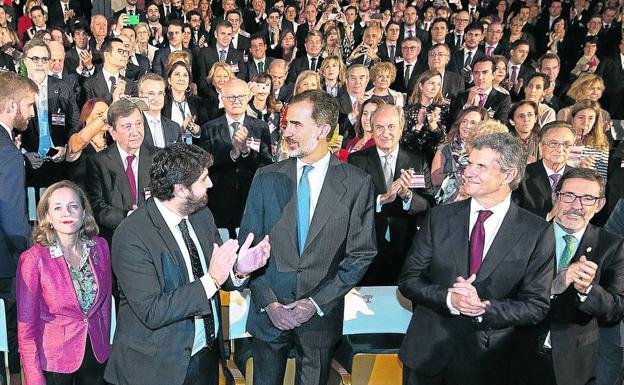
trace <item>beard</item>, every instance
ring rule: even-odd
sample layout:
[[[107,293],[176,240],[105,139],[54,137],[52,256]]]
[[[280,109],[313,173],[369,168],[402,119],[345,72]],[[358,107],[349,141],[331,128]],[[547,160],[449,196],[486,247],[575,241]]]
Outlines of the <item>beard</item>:
[[[20,131],[23,131],[27,129],[29,120],[30,120],[30,117],[27,118],[22,115],[18,107],[17,115],[14,117],[13,126],[14,128]]]
[[[294,158],[301,158],[306,156],[314,150],[319,142],[318,136],[320,135],[320,131],[318,134],[311,137],[310,140],[303,144],[299,143],[299,148],[292,150],[288,147],[288,153],[289,157]],[[290,138],[285,138],[287,145],[290,144],[291,140]]]
[[[208,201],[208,196],[206,191],[202,195],[198,196],[192,194],[187,198],[182,207],[182,210],[185,215],[189,215],[202,208],[206,206]]]

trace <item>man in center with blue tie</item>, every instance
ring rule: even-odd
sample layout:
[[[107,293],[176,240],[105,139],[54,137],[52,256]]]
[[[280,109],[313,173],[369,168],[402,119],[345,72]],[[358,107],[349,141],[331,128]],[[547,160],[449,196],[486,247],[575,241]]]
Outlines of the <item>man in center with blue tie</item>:
[[[296,363],[295,384],[300,385],[326,385],[329,373],[333,348],[342,334],[344,296],[363,276],[376,254],[374,223],[374,203],[372,179],[364,172],[353,166],[341,162],[330,153],[328,143],[338,123],[338,106],[333,97],[323,91],[311,90],[294,96],[289,105],[286,118],[287,124],[283,134],[290,158],[259,169],[254,178],[241,225],[240,238],[252,232],[260,239],[268,234],[271,240],[271,257],[266,267],[254,274],[250,282],[252,302],[246,329],[253,335],[254,385],[282,385],[286,363],[291,348],[295,347]]]

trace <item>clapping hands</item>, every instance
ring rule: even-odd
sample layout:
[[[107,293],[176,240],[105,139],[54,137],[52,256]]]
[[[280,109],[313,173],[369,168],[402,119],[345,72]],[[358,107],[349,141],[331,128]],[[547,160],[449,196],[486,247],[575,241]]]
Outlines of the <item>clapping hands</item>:
[[[484,314],[487,306],[489,305],[489,301],[482,301],[479,297],[475,287],[472,285],[476,279],[476,274],[472,274],[467,280],[462,277],[458,277],[452,287],[447,290],[451,293],[451,305],[463,315],[471,317],[477,317]]]

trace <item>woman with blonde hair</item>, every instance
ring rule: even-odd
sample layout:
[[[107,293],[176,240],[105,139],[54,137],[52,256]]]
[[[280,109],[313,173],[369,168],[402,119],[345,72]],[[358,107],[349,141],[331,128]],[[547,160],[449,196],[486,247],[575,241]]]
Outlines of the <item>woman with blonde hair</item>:
[[[165,69],[167,73],[171,67],[174,63],[181,62],[182,62],[188,67],[192,66],[191,65],[191,56],[188,51],[183,50],[179,50],[181,51],[175,51],[171,53],[170,54],[167,60],[166,66]]]
[[[110,252],[105,239],[96,236],[99,231],[85,193],[71,181],[60,181],[48,187],[37,206],[37,222],[33,231],[35,245],[23,253],[19,259],[16,276],[16,286],[18,341],[26,383],[30,385],[49,385],[64,384],[87,385],[104,385],[104,370],[111,351],[110,339],[112,280]]]
[[[423,154],[426,158],[430,162],[434,155],[436,149],[446,134],[444,125],[442,124],[446,119],[449,107],[442,94],[442,78],[440,73],[436,71],[425,71],[419,76],[415,86],[408,100],[408,105],[404,108],[406,123],[404,132],[401,140],[401,144],[413,152]]]
[[[136,35],[136,53],[146,56],[149,60],[151,65],[153,61],[156,52],[158,48],[148,43],[151,35],[150,29],[147,23],[141,22],[133,27]]]
[[[397,91],[390,89],[391,84],[396,80],[396,68],[392,63],[386,62],[381,62],[374,65],[370,70],[370,79],[373,84],[373,88],[363,94],[365,98],[375,97],[383,100],[388,104],[395,105],[401,107],[403,107],[405,103],[403,94]]]
[[[222,88],[227,81],[235,77],[233,70],[229,64],[220,62],[215,62],[208,73],[206,78],[208,87],[199,88],[199,95],[206,99],[208,114],[212,119],[223,114],[223,104],[221,98]]]
[[[568,164],[574,167],[578,167],[591,168],[599,172],[603,178],[607,178],[610,144],[603,130],[602,121],[599,117],[601,109],[598,102],[591,100],[583,100],[578,102],[571,108],[568,123],[570,123],[577,133],[577,137],[576,142],[569,159]]]
[[[336,98],[340,89],[345,83],[346,79],[346,66],[340,56],[328,56],[321,64],[319,72],[321,76],[322,89]]]
[[[605,88],[604,80],[598,75],[589,73],[580,77],[572,83],[566,94],[575,103],[587,99],[597,102],[601,99]],[[573,106],[568,106],[558,111],[556,118],[560,120],[568,121]],[[611,125],[611,118],[609,112],[601,108],[600,112],[600,116],[603,124],[603,128],[608,129]]]

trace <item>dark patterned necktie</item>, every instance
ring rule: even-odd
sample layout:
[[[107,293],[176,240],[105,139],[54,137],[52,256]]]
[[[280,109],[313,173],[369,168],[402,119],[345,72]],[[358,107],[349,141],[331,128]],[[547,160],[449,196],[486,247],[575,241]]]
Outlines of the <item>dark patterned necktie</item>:
[[[204,274],[201,264],[199,254],[195,244],[190,235],[186,219],[182,219],[178,226],[181,232],[190,257],[193,276],[197,280],[201,278]],[[203,321],[206,334],[206,346],[211,350],[215,346],[216,342],[214,338],[215,331],[215,327],[213,315],[210,314],[202,316]]]

